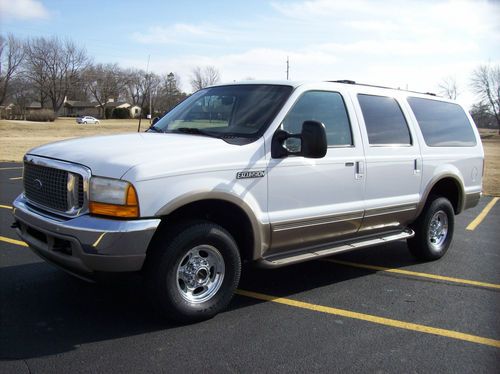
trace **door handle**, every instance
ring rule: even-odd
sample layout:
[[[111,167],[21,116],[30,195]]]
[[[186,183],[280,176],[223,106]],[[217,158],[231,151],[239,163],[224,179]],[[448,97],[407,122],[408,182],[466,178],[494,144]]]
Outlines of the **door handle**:
[[[421,160],[419,159],[414,159],[414,174],[417,175],[415,174],[420,174],[421,172]]]
[[[354,166],[354,162],[346,162],[345,165],[346,167],[350,167]]]
[[[358,161],[356,162],[355,175],[355,179],[362,179],[364,176],[365,171],[364,170],[364,162],[362,161]]]

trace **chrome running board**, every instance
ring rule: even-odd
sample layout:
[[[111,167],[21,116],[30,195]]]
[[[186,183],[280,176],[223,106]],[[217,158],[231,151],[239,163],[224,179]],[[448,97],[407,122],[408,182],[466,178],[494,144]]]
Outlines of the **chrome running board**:
[[[414,231],[410,229],[407,229],[401,232],[395,233],[394,232],[384,236],[376,236],[368,238],[364,238],[358,241],[347,242],[331,247],[325,248],[323,247],[319,249],[317,248],[309,250],[297,252],[296,251],[291,255],[287,256],[282,254],[263,258],[259,263],[260,266],[270,268],[284,266],[296,263],[313,260],[332,255],[353,250],[387,243],[410,238],[415,235]]]

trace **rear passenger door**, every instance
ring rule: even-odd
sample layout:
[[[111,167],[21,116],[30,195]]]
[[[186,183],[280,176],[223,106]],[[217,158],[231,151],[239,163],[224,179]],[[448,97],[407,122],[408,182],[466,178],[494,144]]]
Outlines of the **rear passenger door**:
[[[361,227],[359,232],[372,233],[386,231],[399,228],[406,225],[414,219],[419,198],[422,174],[421,170],[422,160],[416,136],[403,111],[404,106],[395,97],[369,93],[357,92],[353,98],[362,133],[366,160],[365,213]]]
[[[270,254],[328,243],[354,235],[360,227],[364,210],[363,194],[364,186],[364,178],[356,172],[363,167],[364,158],[360,132],[356,122],[352,102],[340,92],[317,90],[310,90],[303,93],[298,98],[284,119],[280,127],[289,133],[297,134],[301,132],[303,121],[314,120],[324,123],[327,136],[328,148],[326,156],[319,159],[314,159],[291,155],[285,158],[270,159],[268,167],[268,208],[272,231],[272,249]]]

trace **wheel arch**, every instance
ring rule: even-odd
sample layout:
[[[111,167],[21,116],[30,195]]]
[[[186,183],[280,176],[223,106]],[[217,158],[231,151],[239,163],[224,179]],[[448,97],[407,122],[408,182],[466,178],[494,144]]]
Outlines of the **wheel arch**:
[[[180,197],[170,202],[159,210],[155,215],[161,217],[161,223],[156,231],[164,230],[169,227],[172,223],[176,224],[190,220],[202,219],[211,221],[223,227],[230,232],[236,241],[243,261],[252,261],[260,258],[262,253],[268,248],[270,240],[269,225],[258,220],[251,206],[246,202],[237,196],[222,192],[210,191],[212,192],[202,192],[194,194],[190,193]]]
[[[420,203],[417,209],[417,217],[421,214],[430,196],[441,196],[446,198],[449,200],[453,207],[455,214],[459,214],[463,210],[465,198],[464,185],[460,177],[450,173],[437,176],[431,180],[424,192]]]

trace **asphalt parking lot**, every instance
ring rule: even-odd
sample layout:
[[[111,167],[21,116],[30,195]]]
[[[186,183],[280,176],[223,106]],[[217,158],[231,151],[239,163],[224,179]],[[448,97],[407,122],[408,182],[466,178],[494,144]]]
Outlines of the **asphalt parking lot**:
[[[20,242],[11,226],[11,202],[22,190],[20,164],[0,163],[0,373],[191,372],[217,373],[232,372],[413,372],[499,373],[500,366],[500,202],[491,197],[482,197],[479,206],[456,217],[454,245],[443,259],[429,263],[418,263],[409,254],[403,241],[275,270],[246,269],[230,309],[207,322],[183,326],[164,321],[150,310],[139,277],[128,277],[99,284],[91,284],[75,279],[41,260]]]

